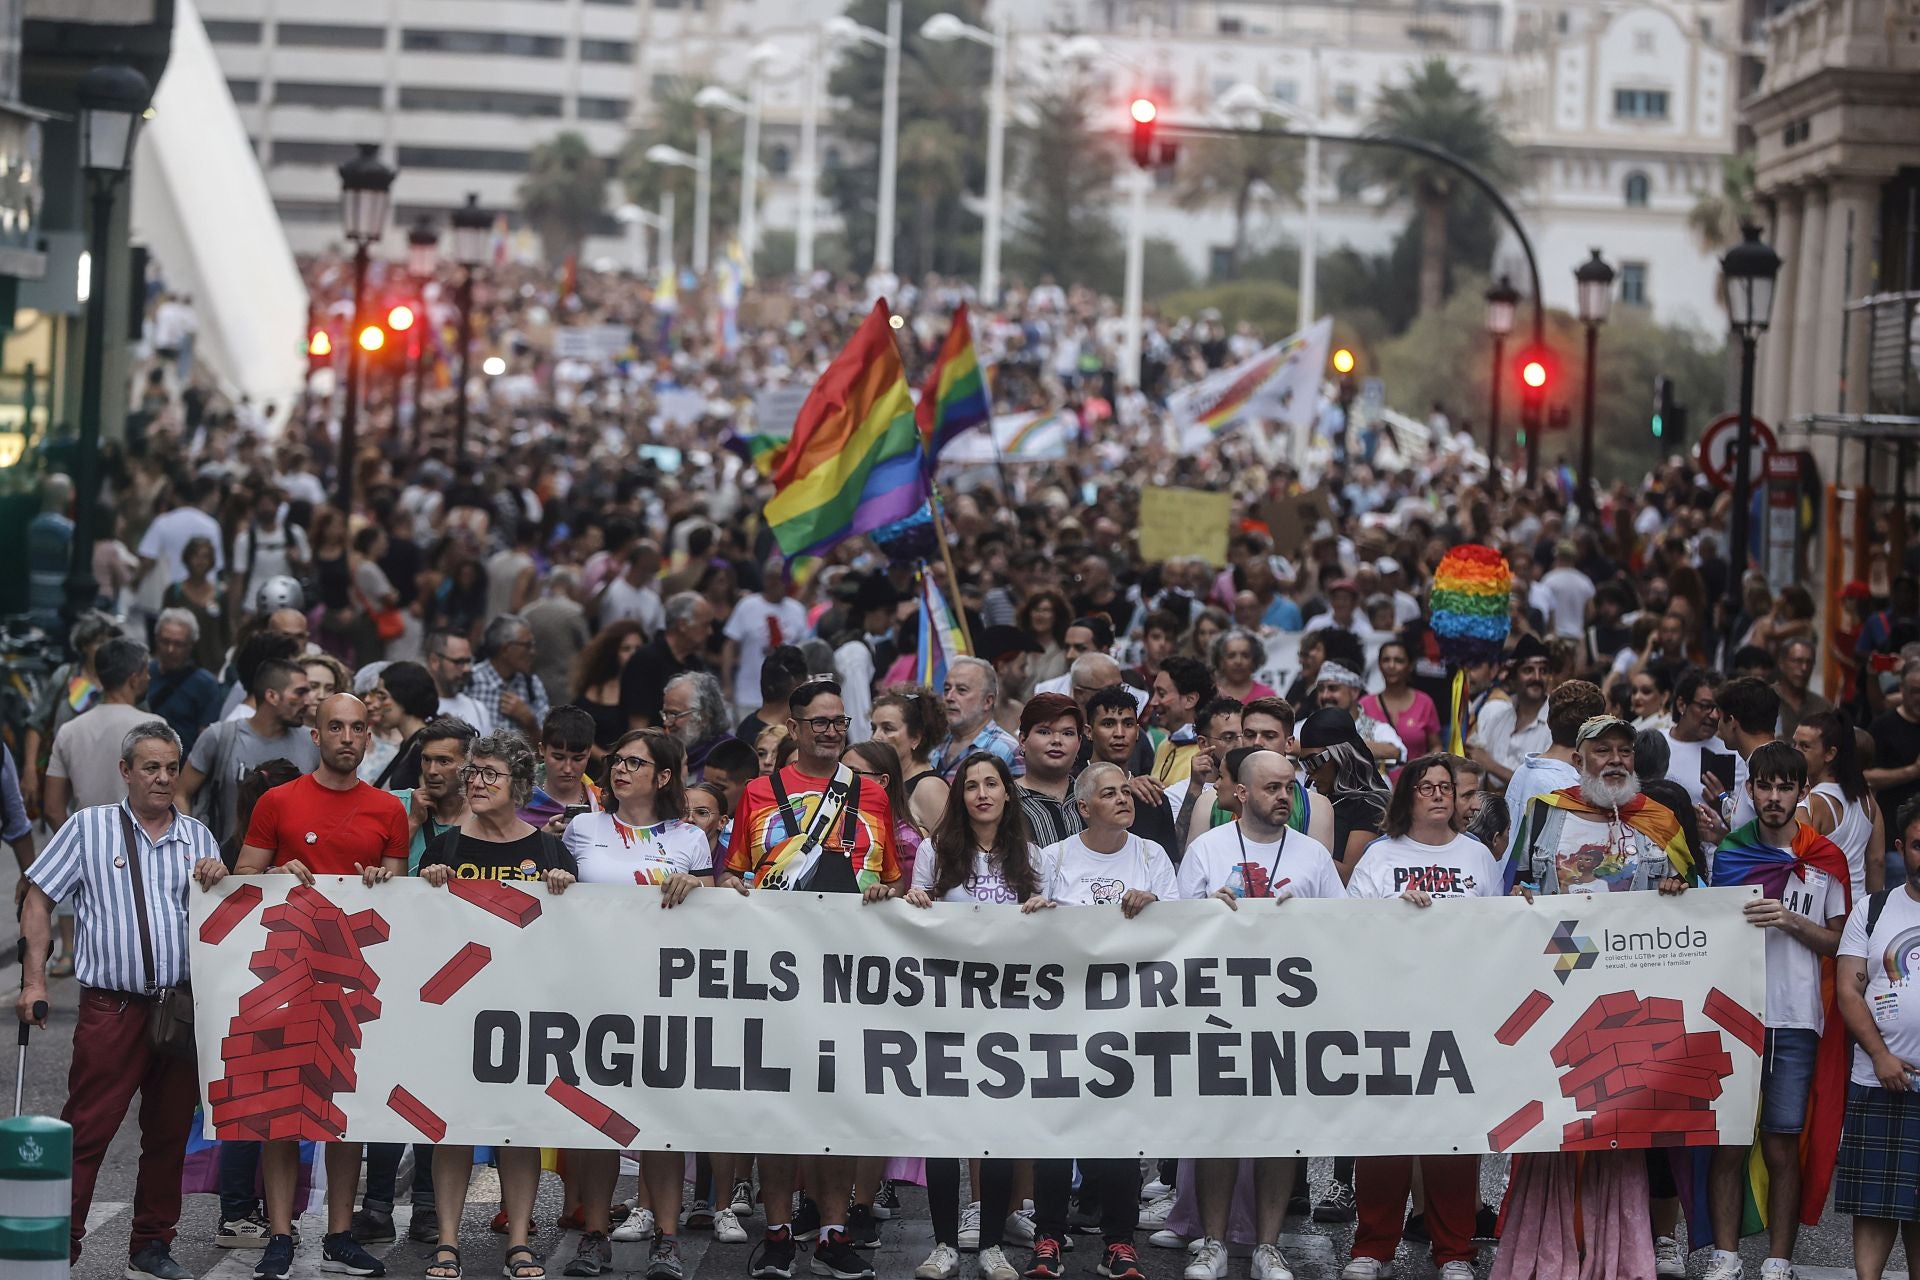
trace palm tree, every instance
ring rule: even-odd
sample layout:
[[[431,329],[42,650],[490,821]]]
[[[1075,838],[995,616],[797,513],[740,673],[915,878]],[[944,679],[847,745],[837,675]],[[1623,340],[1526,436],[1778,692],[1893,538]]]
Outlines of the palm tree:
[[[543,249],[550,261],[563,260],[575,254],[605,208],[608,162],[594,155],[584,137],[570,130],[534,147],[529,158],[529,170],[517,188],[523,213],[542,241]]]
[[[1294,196],[1303,185],[1303,146],[1297,141],[1250,135],[1241,137],[1209,139],[1189,144],[1180,160],[1175,200],[1182,208],[1195,209],[1224,200],[1232,202],[1234,234],[1226,276],[1235,277],[1246,254],[1249,216],[1256,187],[1264,186],[1279,195]],[[1263,117],[1261,127],[1283,127],[1285,122],[1275,117]]]
[[[1739,241],[1741,225],[1752,219],[1755,177],[1754,158],[1750,152],[1721,158],[1721,185],[1717,192],[1706,192],[1699,197],[1688,216],[1688,225],[1707,252],[1720,253]]]
[[[1433,58],[1411,73],[1405,83],[1389,87],[1381,92],[1368,125],[1372,134],[1421,142],[1441,149],[1497,181],[1510,181],[1514,172],[1513,155],[1491,102],[1462,82],[1444,59]],[[1414,204],[1420,232],[1419,313],[1438,309],[1444,301],[1447,263],[1447,216],[1449,203],[1472,191],[1472,183],[1457,170],[1424,154],[1388,147],[1362,147],[1355,162],[1362,177],[1390,188],[1396,198]]]

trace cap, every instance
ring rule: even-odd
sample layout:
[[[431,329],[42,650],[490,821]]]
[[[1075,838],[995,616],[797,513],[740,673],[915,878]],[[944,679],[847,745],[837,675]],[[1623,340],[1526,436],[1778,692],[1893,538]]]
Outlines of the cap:
[[[1374,566],[1377,573],[1384,577],[1401,571],[1401,566],[1397,560],[1390,556],[1382,556],[1375,561]]]
[[[1326,589],[1329,596],[1336,592],[1343,591],[1358,594],[1357,584],[1351,578],[1342,578],[1330,583]]]
[[[1507,654],[1508,659],[1517,664],[1537,658],[1547,658],[1549,654],[1546,645],[1536,636],[1529,633],[1522,636]]]
[[[1608,714],[1601,714],[1589,718],[1582,723],[1576,734],[1576,745],[1583,744],[1606,733],[1617,729],[1632,738],[1636,732],[1631,724],[1621,718]]]
[[[1841,600],[1865,600],[1870,598],[1871,590],[1866,582],[1859,580],[1854,580],[1846,583],[1841,590],[1840,595]]]
[[[1325,661],[1320,668],[1315,683],[1316,687],[1326,684],[1346,685],[1363,691],[1365,686],[1363,678],[1340,662],[1333,661]]]
[[[1039,653],[1043,651],[1037,640],[1023,629],[1009,625],[998,625],[985,629],[978,645],[978,656],[989,662],[995,662],[1004,657],[1019,653]]]
[[[1302,751],[1309,752],[1344,742],[1365,750],[1365,744],[1351,715],[1335,706],[1318,710],[1301,721],[1297,730],[1297,738]]]

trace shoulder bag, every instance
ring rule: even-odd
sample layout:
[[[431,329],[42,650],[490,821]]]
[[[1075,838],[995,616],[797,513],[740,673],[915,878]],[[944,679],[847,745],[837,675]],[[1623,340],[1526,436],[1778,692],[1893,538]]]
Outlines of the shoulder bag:
[[[145,980],[145,995],[149,1000],[147,1027],[149,1045],[154,1050],[168,1056],[190,1060],[195,1058],[194,1006],[190,982],[163,989],[156,988],[156,971],[147,901],[139,854],[139,840],[127,807],[119,806],[119,814],[132,880]]]

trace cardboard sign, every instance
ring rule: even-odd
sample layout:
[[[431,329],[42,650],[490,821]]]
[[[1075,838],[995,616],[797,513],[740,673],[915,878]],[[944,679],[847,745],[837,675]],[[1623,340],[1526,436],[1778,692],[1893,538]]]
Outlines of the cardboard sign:
[[[1226,564],[1232,503],[1231,494],[1180,488],[1148,488],[1141,493],[1139,523],[1140,554],[1147,563],[1160,562],[1174,556],[1198,556],[1216,568]]]

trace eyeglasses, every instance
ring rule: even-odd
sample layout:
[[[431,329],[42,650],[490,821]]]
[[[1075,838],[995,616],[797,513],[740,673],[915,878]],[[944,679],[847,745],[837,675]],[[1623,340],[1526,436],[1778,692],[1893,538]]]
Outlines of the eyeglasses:
[[[1700,701],[1696,700],[1688,704],[1703,715],[1710,714],[1717,714],[1720,709],[1717,703],[1712,701]]]
[[[644,769],[650,769],[655,767],[654,763],[647,758],[633,755],[617,755],[611,757],[610,767],[615,770],[624,770],[630,772],[637,772]]]
[[[1314,771],[1329,763],[1332,758],[1332,751],[1322,751],[1300,759],[1300,766],[1309,772]]]
[[[504,775],[498,770],[490,766],[477,766],[469,765],[461,768],[458,775],[463,784],[470,784],[477,779],[485,786],[492,787],[498,784]]]
[[[1455,786],[1452,782],[1440,781],[1423,781],[1415,784],[1414,789],[1418,795],[1428,798],[1437,798],[1441,796],[1452,796],[1455,792]]]
[[[442,654],[433,654],[434,659],[459,667],[469,667],[473,665],[475,660],[471,655],[465,657],[457,658]]]
[[[680,721],[694,714],[693,709],[681,710],[662,709],[661,716],[662,722],[666,724],[676,724]]]
[[[836,717],[823,716],[798,719],[796,723],[806,726],[816,735],[844,732],[850,727],[851,718],[843,715]]]

